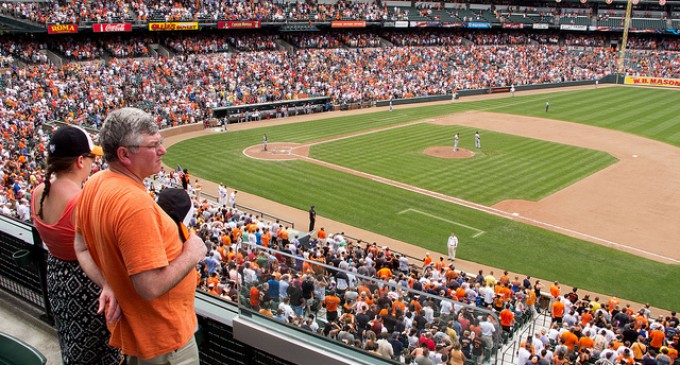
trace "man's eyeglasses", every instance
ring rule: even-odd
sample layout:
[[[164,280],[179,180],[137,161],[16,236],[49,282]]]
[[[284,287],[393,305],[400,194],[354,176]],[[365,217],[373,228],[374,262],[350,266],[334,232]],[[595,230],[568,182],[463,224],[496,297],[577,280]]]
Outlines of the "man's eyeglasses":
[[[88,153],[82,155],[83,158],[89,158],[93,159],[93,160],[97,158],[97,155],[92,154]]]
[[[160,140],[154,143],[147,145],[129,145],[124,147],[131,148],[136,148],[134,149],[142,148],[146,148],[153,149],[157,151],[163,145],[164,141],[164,140],[162,137]]]

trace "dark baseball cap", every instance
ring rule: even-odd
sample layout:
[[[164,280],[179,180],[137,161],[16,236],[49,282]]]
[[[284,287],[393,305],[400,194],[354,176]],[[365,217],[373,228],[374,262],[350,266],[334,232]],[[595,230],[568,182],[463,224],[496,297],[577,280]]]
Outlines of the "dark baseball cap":
[[[180,238],[185,242],[189,237],[189,232],[184,222],[185,219],[192,209],[192,203],[189,196],[185,190],[177,188],[167,188],[158,193],[157,203],[175,222],[178,226]]]
[[[48,148],[48,155],[56,157],[75,157],[87,154],[99,156],[103,156],[103,151],[101,147],[94,144],[88,133],[80,127],[72,126],[62,126],[55,132],[50,140]]]

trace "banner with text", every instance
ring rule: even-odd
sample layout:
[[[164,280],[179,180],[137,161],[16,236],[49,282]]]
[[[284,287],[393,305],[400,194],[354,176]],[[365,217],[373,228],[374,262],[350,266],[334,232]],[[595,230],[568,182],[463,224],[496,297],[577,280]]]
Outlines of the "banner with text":
[[[502,28],[505,29],[522,29],[524,28],[524,24],[522,23],[502,23]]]
[[[61,34],[74,33],[78,33],[78,25],[76,24],[50,24],[52,25],[47,25],[47,28],[48,34]]]
[[[491,23],[485,22],[468,22],[467,24],[467,28],[474,29],[490,29],[491,27]]]
[[[648,77],[626,76],[625,79],[625,84],[635,85],[652,86],[660,86],[680,88],[680,79],[679,79]]]
[[[366,26],[366,21],[332,21],[331,24],[331,28],[365,28]]]
[[[149,31],[171,31],[194,30],[198,30],[198,22],[157,22],[153,23],[149,23],[148,26]]]
[[[93,32],[132,32],[132,23],[108,23],[106,24],[93,24],[93,29],[92,27]]]
[[[439,22],[425,21],[410,21],[410,27],[414,28],[421,27],[419,28],[434,27],[441,27],[441,23]]]
[[[466,25],[462,22],[442,22],[441,26],[445,28],[462,28]]]
[[[561,30],[581,31],[586,31],[588,30],[588,26],[586,25],[581,25],[565,24],[561,24],[560,27]]]
[[[218,29],[257,29],[261,28],[261,21],[219,21],[217,24]]]

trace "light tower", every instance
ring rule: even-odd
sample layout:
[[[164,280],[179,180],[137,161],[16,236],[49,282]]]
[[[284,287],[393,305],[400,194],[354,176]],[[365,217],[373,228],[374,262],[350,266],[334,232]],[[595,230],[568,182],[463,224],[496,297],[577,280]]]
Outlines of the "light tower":
[[[623,35],[617,67],[617,73],[620,74],[624,73],[624,68],[625,60],[627,52],[627,41],[630,24],[633,0],[628,0],[627,5],[626,13],[624,23]]]

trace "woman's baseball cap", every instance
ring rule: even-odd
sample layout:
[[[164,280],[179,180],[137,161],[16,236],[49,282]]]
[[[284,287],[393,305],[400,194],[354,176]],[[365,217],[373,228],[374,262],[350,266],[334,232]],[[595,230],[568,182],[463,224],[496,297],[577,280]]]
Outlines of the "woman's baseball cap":
[[[99,146],[95,145],[87,132],[80,127],[72,126],[62,126],[55,132],[50,140],[48,148],[48,155],[56,157],[75,157],[87,154],[90,154],[98,156],[103,156],[103,149]]]

